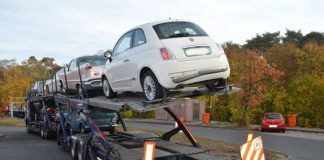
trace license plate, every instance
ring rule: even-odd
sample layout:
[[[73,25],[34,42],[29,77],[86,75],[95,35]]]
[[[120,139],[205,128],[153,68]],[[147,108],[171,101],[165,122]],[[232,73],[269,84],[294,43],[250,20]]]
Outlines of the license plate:
[[[210,47],[195,47],[191,48],[186,48],[184,49],[186,56],[198,56],[211,54],[211,50]]]
[[[277,125],[269,125],[269,128],[277,128]]]

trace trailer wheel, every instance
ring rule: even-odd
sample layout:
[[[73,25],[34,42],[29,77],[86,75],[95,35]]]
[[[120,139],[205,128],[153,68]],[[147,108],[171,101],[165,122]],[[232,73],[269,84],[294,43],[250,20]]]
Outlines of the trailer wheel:
[[[78,158],[76,151],[77,153],[77,147],[76,143],[71,142],[70,149],[70,153],[72,157],[72,160],[77,160]]]
[[[63,145],[63,134],[60,124],[58,124],[57,133],[57,143],[60,147],[61,146]]]
[[[44,132],[44,131],[43,127],[40,127],[40,134],[42,139],[45,139]]]
[[[30,126],[31,125],[26,124],[26,129],[27,133],[31,133],[32,132]]]

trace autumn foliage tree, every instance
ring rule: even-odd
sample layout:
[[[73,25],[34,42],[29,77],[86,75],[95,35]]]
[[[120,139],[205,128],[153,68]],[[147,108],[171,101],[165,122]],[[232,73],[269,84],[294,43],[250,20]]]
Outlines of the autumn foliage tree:
[[[51,58],[48,58],[42,61],[37,60],[33,55],[29,59],[21,64],[19,64],[14,60],[0,60],[0,104],[7,104],[11,102],[23,102],[28,90],[35,81],[42,80],[48,80],[51,76],[50,70],[52,69],[48,66],[53,66],[57,65],[52,63]]]
[[[279,83],[279,79],[283,74],[283,72],[277,69],[275,64],[269,65],[266,59],[261,56],[256,52],[248,49],[242,48],[240,46],[231,44],[225,44],[225,51],[231,64],[231,70],[234,70],[232,83],[236,86],[242,88],[242,92],[236,95],[236,102],[232,103],[234,104],[233,109],[237,109],[236,104],[240,104],[242,106],[236,111],[240,111],[240,116],[237,117],[243,127],[248,124],[248,116],[250,108],[254,108],[258,106],[262,100],[264,96],[272,85]]]

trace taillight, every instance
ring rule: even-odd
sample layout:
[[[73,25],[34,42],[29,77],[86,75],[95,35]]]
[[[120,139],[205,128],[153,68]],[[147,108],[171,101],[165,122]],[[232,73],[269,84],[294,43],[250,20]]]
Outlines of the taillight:
[[[86,70],[88,70],[92,69],[92,65],[91,64],[87,64],[86,66]]]
[[[174,58],[172,54],[170,53],[169,52],[166,48],[162,48],[160,49],[161,55],[163,60],[173,60]]]

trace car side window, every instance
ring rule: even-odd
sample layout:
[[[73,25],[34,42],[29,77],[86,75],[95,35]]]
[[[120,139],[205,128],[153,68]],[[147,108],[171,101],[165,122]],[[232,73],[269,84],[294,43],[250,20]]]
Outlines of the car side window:
[[[146,40],[145,35],[142,29],[138,29],[134,31],[133,46],[136,46],[146,43]]]
[[[120,38],[115,47],[113,51],[113,54],[114,56],[120,54],[120,53],[125,51],[131,48],[132,46],[131,47],[132,37],[132,33],[134,32],[129,32],[127,33],[123,36]]]
[[[68,72],[69,71],[71,71],[75,69],[76,67],[76,61],[74,60],[72,60],[69,66]]]

